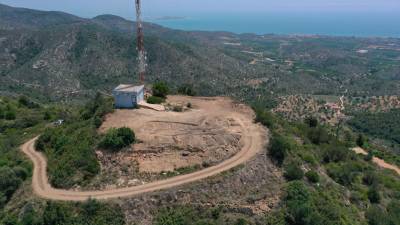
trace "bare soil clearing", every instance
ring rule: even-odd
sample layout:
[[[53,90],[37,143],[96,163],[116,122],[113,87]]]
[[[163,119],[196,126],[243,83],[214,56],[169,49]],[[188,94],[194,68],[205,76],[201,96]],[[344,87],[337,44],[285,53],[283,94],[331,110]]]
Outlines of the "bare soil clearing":
[[[219,174],[248,161],[262,150],[267,140],[267,133],[264,127],[253,123],[254,115],[250,108],[244,105],[235,103],[227,98],[193,98],[178,96],[170,96],[170,102],[185,104],[189,101],[194,108],[186,112],[160,112],[144,109],[139,110],[133,114],[128,111],[121,110],[107,118],[101,130],[104,131],[112,127],[130,126],[134,128],[141,142],[138,146],[134,146],[134,150],[143,151],[147,154],[154,154],[148,151],[149,147],[155,147],[160,154],[168,153],[170,147],[180,146],[184,148],[192,147],[193,151],[189,151],[188,156],[180,156],[177,162],[171,163],[169,158],[163,159],[166,155],[159,157],[151,157],[149,161],[144,157],[138,161],[142,163],[142,170],[149,170],[157,166],[157,170],[176,167],[178,163],[186,163],[181,158],[193,155],[191,163],[198,157],[222,159],[222,162],[193,173],[173,177],[136,186],[99,191],[76,191],[55,189],[49,184],[47,176],[47,162],[44,156],[34,150],[34,139],[21,146],[22,151],[33,161],[34,167],[32,182],[34,192],[41,197],[48,199],[74,201],[83,201],[89,198],[104,199],[127,197],[174,187],[186,184]],[[209,147],[215,145],[220,146],[213,149]],[[211,139],[215,142],[208,143]],[[144,125],[149,122],[149,126]],[[188,130],[193,132],[188,134]]]
[[[211,165],[222,161],[232,156],[238,152],[243,145],[241,139],[243,132],[240,122],[236,117],[239,114],[251,122],[253,115],[250,109],[241,104],[236,104],[226,98],[198,98],[179,96],[170,96],[167,103],[168,104],[183,106],[190,102],[192,108],[183,112],[159,112],[147,109],[129,110],[117,110],[115,113],[108,115],[100,130],[102,133],[111,128],[128,127],[135,131],[139,143],[132,146],[132,151],[126,151],[123,157],[119,156],[119,162],[122,158],[138,160],[139,165],[139,172],[152,173],[157,173],[173,171],[179,168],[205,164]]]

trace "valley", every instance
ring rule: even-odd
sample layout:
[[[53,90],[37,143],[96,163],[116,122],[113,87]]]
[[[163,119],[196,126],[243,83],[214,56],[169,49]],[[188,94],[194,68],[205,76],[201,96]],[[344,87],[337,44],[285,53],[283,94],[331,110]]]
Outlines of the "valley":
[[[400,52],[396,50],[400,44],[399,40],[394,38],[359,38],[316,36],[295,36],[236,34],[224,32],[189,32],[173,30],[153,24],[145,23],[147,52],[149,67],[147,81],[164,80],[174,87],[178,87],[183,84],[193,84],[200,94],[208,96],[227,95],[240,100],[247,100],[266,93],[283,94],[311,94],[340,95],[347,89],[350,96],[368,96],[399,95],[399,82]],[[29,94],[39,99],[55,101],[72,101],[81,100],[94,95],[96,91],[108,92],[118,84],[127,82],[137,78],[136,65],[136,52],[134,38],[134,23],[119,17],[108,15],[99,16],[92,19],[84,19],[63,13],[61,22],[57,13],[34,17],[37,12],[26,10],[21,13],[12,8],[2,6],[3,10],[0,20],[0,54],[1,62],[0,73],[1,93],[11,95],[16,92]],[[34,18],[35,23],[28,25],[21,25],[16,21],[9,22],[16,15],[20,16],[22,21],[28,21]],[[8,27],[10,23],[15,23],[12,30]],[[369,51],[359,54],[360,49]],[[232,46],[225,43],[237,43]]]

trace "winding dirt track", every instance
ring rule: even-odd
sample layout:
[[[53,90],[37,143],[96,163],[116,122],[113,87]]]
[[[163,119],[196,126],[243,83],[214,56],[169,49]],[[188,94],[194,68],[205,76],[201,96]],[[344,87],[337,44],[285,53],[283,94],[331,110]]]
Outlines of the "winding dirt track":
[[[247,161],[256,155],[263,147],[267,138],[265,129],[260,125],[255,124],[251,121],[239,114],[235,114],[235,118],[239,123],[243,129],[243,148],[236,155],[225,161],[219,164],[191,174],[182,175],[167,179],[132,187],[101,191],[76,191],[57,189],[53,188],[49,183],[47,173],[47,161],[45,157],[42,153],[35,151],[34,146],[36,138],[29,141],[21,146],[21,150],[32,160],[34,167],[32,182],[32,186],[34,193],[43,198],[51,200],[72,201],[84,201],[90,198],[101,200],[116,198],[131,197],[137,195],[161,190],[176,187],[213,176],[233,168]]]
[[[398,166],[390,164],[379,158],[373,156],[372,161],[380,167],[385,169],[389,169],[394,171],[397,172],[398,175],[400,175],[400,168]],[[363,149],[364,148],[359,147],[355,147],[354,149],[353,147],[353,151],[357,153],[357,154],[368,155],[368,152]]]

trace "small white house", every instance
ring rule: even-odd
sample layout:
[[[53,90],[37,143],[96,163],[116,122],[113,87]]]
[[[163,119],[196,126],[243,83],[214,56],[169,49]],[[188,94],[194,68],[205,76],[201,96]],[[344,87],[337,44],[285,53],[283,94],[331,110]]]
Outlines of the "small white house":
[[[115,107],[118,108],[136,108],[138,103],[144,100],[144,85],[138,86],[131,85],[121,84],[113,90],[113,94],[115,101]]]

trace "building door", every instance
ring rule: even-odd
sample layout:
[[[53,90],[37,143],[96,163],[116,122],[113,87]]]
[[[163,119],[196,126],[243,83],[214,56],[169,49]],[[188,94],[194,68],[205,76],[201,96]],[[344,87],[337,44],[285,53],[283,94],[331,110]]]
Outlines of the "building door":
[[[136,95],[133,95],[131,96],[132,100],[131,100],[134,107],[135,105],[136,107],[137,103]]]

